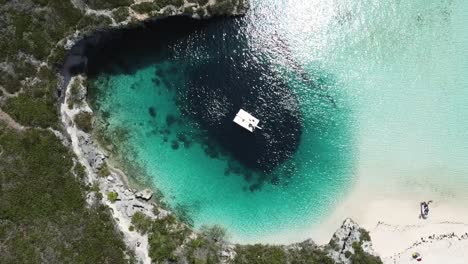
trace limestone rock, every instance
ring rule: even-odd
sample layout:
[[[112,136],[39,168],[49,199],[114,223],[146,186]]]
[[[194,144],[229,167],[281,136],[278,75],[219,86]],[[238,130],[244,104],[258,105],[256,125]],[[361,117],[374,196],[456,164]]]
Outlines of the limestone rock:
[[[89,164],[94,171],[98,171],[103,165],[105,161],[106,157],[105,156],[98,148],[89,135],[81,131],[77,133],[79,147],[83,153]]]
[[[372,243],[369,241],[362,241],[361,237],[363,229],[360,228],[359,225],[349,218],[346,218],[341,227],[335,232],[330,242],[330,247],[331,247],[328,251],[328,255],[337,263],[351,264],[350,259],[346,256],[346,252],[353,254],[355,253],[352,244],[355,242],[362,243],[362,247],[365,252],[375,256],[375,253],[372,248]]]
[[[150,200],[153,195],[153,192],[149,189],[145,189],[141,191],[140,191],[135,194],[135,197],[138,198],[142,199],[146,201]]]

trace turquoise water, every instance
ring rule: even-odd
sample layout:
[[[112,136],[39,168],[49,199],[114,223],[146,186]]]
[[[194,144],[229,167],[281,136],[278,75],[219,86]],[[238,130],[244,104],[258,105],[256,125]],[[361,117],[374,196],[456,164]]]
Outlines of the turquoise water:
[[[468,86],[468,33],[465,29],[468,15],[468,3],[460,1],[338,1],[290,1],[256,0],[245,18],[214,20],[206,23],[174,19],[169,30],[164,22],[150,26],[149,31],[127,33],[118,46],[115,41],[99,53],[93,78],[93,106],[100,115],[109,134],[124,128],[128,133],[124,140],[115,138],[115,143],[131,165],[138,165],[144,172],[144,177],[160,189],[171,206],[188,213],[196,227],[205,224],[220,224],[226,227],[235,241],[253,242],[257,241],[282,242],[280,235],[288,233],[298,240],[307,238],[306,229],[324,219],[347,193],[357,178],[366,176],[369,181],[393,183],[386,187],[410,183],[444,192],[451,192],[468,187],[468,148]],[[252,135],[239,130],[228,121],[240,106],[260,117],[264,130]]]

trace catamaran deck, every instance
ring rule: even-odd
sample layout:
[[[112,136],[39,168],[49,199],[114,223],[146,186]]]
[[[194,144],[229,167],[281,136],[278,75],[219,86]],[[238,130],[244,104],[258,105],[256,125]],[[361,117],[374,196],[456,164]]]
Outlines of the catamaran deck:
[[[256,118],[249,113],[242,109],[240,109],[238,113],[236,115],[233,121],[239,125],[243,127],[251,132],[253,132],[256,128],[261,129],[258,125],[260,121],[260,120]]]

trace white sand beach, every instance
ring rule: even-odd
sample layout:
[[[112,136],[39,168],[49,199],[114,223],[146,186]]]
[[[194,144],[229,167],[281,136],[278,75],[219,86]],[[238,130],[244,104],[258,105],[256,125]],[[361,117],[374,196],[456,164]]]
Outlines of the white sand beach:
[[[383,181],[378,183],[362,173],[353,190],[344,201],[337,208],[328,219],[311,231],[313,239],[322,244],[328,242],[331,235],[344,218],[350,217],[370,232],[374,250],[379,254],[384,263],[431,263],[438,264],[442,263],[459,264],[468,263],[468,204],[462,193],[457,191],[462,186],[454,184],[450,193],[449,186],[444,187],[444,191],[438,191],[433,188],[428,188],[433,185],[426,181],[426,188],[423,184],[415,184],[415,188],[406,188],[401,178],[389,177],[387,182]],[[430,200],[434,201],[429,205],[430,211],[427,219],[420,218],[420,202]],[[423,259],[419,262],[412,258],[413,252],[418,252]],[[418,183],[422,182],[428,178],[420,177]],[[416,176],[414,182],[418,181]]]

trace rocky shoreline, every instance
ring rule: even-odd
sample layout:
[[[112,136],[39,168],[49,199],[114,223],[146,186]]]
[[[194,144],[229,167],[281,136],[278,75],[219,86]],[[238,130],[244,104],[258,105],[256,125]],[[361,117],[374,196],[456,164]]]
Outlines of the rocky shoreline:
[[[142,263],[150,263],[148,237],[130,228],[133,214],[139,212],[153,219],[163,218],[172,213],[157,205],[152,199],[152,191],[148,189],[136,190],[129,187],[127,176],[117,169],[111,168],[107,162],[108,156],[90,134],[79,129],[73,120],[80,112],[92,113],[91,109],[86,102],[86,88],[81,84],[85,77],[79,75],[71,78],[61,105],[61,117],[71,140],[71,146],[78,158],[78,162],[85,166],[88,185],[98,185],[100,191],[87,193],[87,199],[88,203],[102,202],[111,208],[113,217],[119,229],[123,234],[124,240],[128,247],[134,251],[138,260]],[[362,229],[352,220],[347,218],[333,236],[330,243],[326,245],[317,246],[310,240],[304,242],[325,251],[337,263],[350,263],[349,256],[355,253],[353,243],[361,243],[363,251],[372,255],[376,255],[372,248],[372,244],[366,231]],[[71,87],[77,80],[80,84],[81,102],[79,106],[68,108]],[[234,258],[236,253],[232,244],[226,244],[220,254],[225,263]],[[112,200],[106,195],[102,195],[101,201],[98,198],[98,192],[102,193],[100,194],[117,193],[117,199]],[[99,174],[104,165],[109,167],[109,175],[104,177]],[[286,248],[297,247],[303,243],[284,246]],[[196,237],[195,232],[191,236]]]
[[[146,236],[134,231],[129,231],[131,224],[131,216],[138,211],[155,219],[154,210],[155,204],[148,200],[148,196],[137,195],[137,191],[130,189],[127,184],[123,174],[111,169],[109,175],[105,177],[99,176],[99,171],[106,163],[107,156],[99,147],[90,134],[78,129],[76,125],[73,121],[75,116],[82,112],[92,112],[83,97],[82,106],[70,109],[67,104],[70,96],[69,86],[73,84],[76,79],[82,79],[82,76],[76,76],[71,78],[65,94],[64,102],[61,105],[61,115],[62,121],[71,140],[71,146],[78,158],[78,162],[85,166],[88,184],[98,184],[101,194],[107,194],[111,192],[117,193],[117,201],[110,201],[106,195],[102,195],[102,202],[112,209],[112,213],[115,221],[119,229],[124,235],[124,240],[128,247],[134,251],[138,260],[144,263],[152,263],[148,253],[148,241]],[[97,199],[97,192],[90,192],[87,196],[87,202],[92,205]],[[85,87],[81,85],[81,91],[85,92]],[[162,215],[166,211],[160,211]]]
[[[78,158],[77,162],[81,163],[86,169],[86,179],[88,186],[94,186],[95,190],[88,192],[86,199],[89,205],[100,202],[106,204],[111,209],[116,225],[123,235],[125,244],[134,251],[138,263],[150,263],[148,236],[132,229],[132,216],[138,212],[143,214],[151,219],[162,219],[172,213],[155,203],[150,189],[138,190],[133,189],[129,186],[127,176],[117,168],[112,168],[108,161],[109,155],[99,144],[89,131],[86,132],[77,125],[76,118],[79,114],[86,113],[93,117],[93,111],[86,102],[87,88],[84,84],[86,79],[85,75],[74,75],[74,69],[86,69],[87,61],[85,54],[86,45],[90,43],[97,44],[111,32],[101,31],[88,35],[77,32],[66,40],[65,47],[70,51],[62,69],[63,86],[60,92],[62,97],[60,108],[61,120],[68,134],[74,152]],[[348,256],[354,253],[353,243],[361,243],[364,252],[374,255],[371,242],[363,239],[363,230],[350,219],[346,219],[334,235],[330,243],[322,246],[317,246],[310,240],[300,243],[287,246],[280,246],[285,249],[301,247],[304,243],[309,244],[318,249],[322,250],[337,263],[351,263]],[[160,14],[173,15],[186,15],[187,6],[195,11],[199,6],[195,7],[186,1],[184,6],[178,9],[168,6],[160,10]],[[235,245],[227,243],[223,245],[220,257],[224,264],[235,257],[236,253],[234,249]],[[207,7],[211,5],[216,5],[216,1],[210,0],[204,7],[204,12],[193,13],[192,18],[206,18],[210,17]],[[232,11],[232,15],[242,15],[248,8],[248,1],[238,1],[242,6]],[[122,23],[113,23],[112,28],[119,28],[128,26],[131,19],[127,19]],[[72,86],[78,84],[78,94],[71,95]],[[143,22],[150,18],[146,16],[132,16]],[[103,168],[108,169],[108,175],[103,176],[101,172]],[[189,237],[194,238],[198,234],[192,233]]]
[[[217,5],[217,0],[210,0],[203,6],[185,1],[183,5],[177,8],[171,4],[153,13],[151,17],[147,15],[139,15],[134,12],[129,12],[129,16],[118,24],[111,16],[112,22],[110,29],[90,33],[78,31],[63,41],[68,54],[61,71],[62,79],[62,85],[58,91],[61,96],[60,117],[71,142],[71,147],[78,158],[78,162],[86,168],[86,180],[89,185],[98,186],[98,191],[88,193],[86,199],[89,205],[101,202],[110,208],[117,227],[122,232],[125,244],[134,252],[139,263],[152,263],[149,254],[148,236],[131,229],[131,218],[137,211],[153,219],[163,218],[171,213],[158,206],[152,199],[153,192],[149,189],[141,190],[130,189],[127,176],[117,168],[112,168],[107,161],[109,156],[92,136],[91,134],[79,129],[75,121],[76,116],[81,113],[93,113],[86,101],[87,89],[82,82],[87,78],[82,75],[73,75],[73,71],[77,68],[81,70],[86,69],[87,61],[85,54],[86,45],[90,43],[97,44],[114,29],[135,26],[141,26],[142,22],[159,19],[163,16],[186,15],[198,19],[203,19],[218,15],[226,15],[220,13],[210,14],[209,8]],[[229,15],[235,16],[244,14],[249,8],[249,1],[238,0]],[[71,87],[75,82],[79,82],[79,97],[73,99],[76,103],[70,104],[71,96]],[[222,253],[223,259],[227,260],[233,257],[231,247],[227,247]],[[109,167],[109,175],[101,178],[100,171],[104,167]],[[107,194],[116,193],[116,200],[110,200]],[[100,15],[110,15],[101,11]],[[93,12],[89,8],[86,13]],[[191,16],[187,11],[191,11]]]

